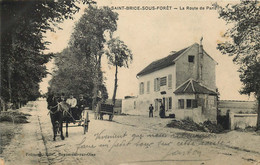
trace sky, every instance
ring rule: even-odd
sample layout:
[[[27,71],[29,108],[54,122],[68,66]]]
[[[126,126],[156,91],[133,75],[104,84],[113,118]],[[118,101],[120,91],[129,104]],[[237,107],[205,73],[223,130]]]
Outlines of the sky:
[[[238,67],[232,61],[232,57],[221,54],[216,48],[218,43],[226,40],[222,36],[228,28],[225,21],[218,18],[218,14],[216,10],[209,8],[214,1],[182,1],[156,0],[133,0],[129,1],[125,0],[104,0],[97,3],[98,6],[108,6],[112,8],[118,7],[112,11],[119,13],[118,28],[113,37],[119,37],[126,44],[133,54],[133,60],[129,68],[120,68],[118,76],[119,81],[118,87],[117,98],[124,98],[124,96],[136,96],[138,93],[138,80],[135,75],[152,62],[158,59],[168,56],[171,51],[178,51],[195,43],[199,43],[201,37],[203,36],[203,46],[205,50],[218,64],[216,67],[216,84],[219,90],[221,100],[253,100],[254,98],[239,94],[239,90],[243,86],[239,80],[239,75],[237,71]],[[55,31],[57,33],[49,32],[46,35],[46,40],[52,42],[47,52],[60,52],[66,48],[75,24],[84,12],[83,8],[75,15],[75,20],[67,20],[59,26],[63,29]],[[105,71],[106,84],[110,99],[113,93],[115,68],[108,65],[105,56],[102,65],[102,70]],[[45,93],[47,90],[48,82],[51,78],[50,74],[41,84],[41,90]],[[47,63],[47,68],[52,72],[53,62]],[[222,5],[227,4],[227,2],[220,1]],[[237,1],[228,1],[231,3],[237,3]],[[157,10],[145,10],[153,8]],[[121,10],[117,9],[121,6]],[[134,10],[138,8],[139,6],[139,10]]]

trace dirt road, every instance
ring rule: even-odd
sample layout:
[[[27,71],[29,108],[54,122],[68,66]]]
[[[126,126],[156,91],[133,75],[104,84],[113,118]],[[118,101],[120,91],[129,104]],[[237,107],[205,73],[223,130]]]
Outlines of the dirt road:
[[[192,132],[171,128],[164,127],[171,119],[149,118],[146,116],[115,116],[112,122],[107,121],[108,116],[105,116],[105,121],[94,120],[94,116],[90,111],[90,126],[89,131],[84,136],[82,127],[75,127],[69,128],[69,137],[62,141],[58,136],[57,141],[52,141],[52,128],[45,101],[38,101],[33,103],[34,107],[24,108],[20,111],[33,115],[29,118],[30,123],[22,125],[21,134],[16,134],[9,146],[5,148],[1,157],[5,164],[80,164],[85,164],[89,165],[96,164],[153,164],[217,164],[215,165],[223,164],[260,164],[260,136],[254,133],[238,132],[234,131],[223,134],[217,134]]]

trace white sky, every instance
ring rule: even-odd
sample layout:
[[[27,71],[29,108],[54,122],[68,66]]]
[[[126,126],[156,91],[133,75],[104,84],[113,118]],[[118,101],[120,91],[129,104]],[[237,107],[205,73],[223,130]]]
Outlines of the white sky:
[[[125,42],[132,51],[134,59],[129,69],[120,68],[118,76],[119,81],[117,98],[122,98],[128,95],[137,95],[138,91],[138,81],[136,78],[136,74],[149,64],[155,60],[168,56],[171,51],[177,51],[191,45],[195,42],[199,43],[201,36],[203,36],[203,45],[206,52],[218,62],[216,70],[216,81],[220,94],[220,99],[225,100],[250,100],[254,99],[244,95],[240,95],[238,91],[241,87],[241,83],[237,71],[237,66],[233,64],[232,57],[222,55],[216,48],[218,41],[225,41],[221,36],[227,29],[226,23],[222,20],[218,19],[218,14],[216,10],[180,10],[180,7],[204,7],[211,6],[212,2],[206,1],[197,1],[187,2],[160,0],[155,1],[151,0],[142,1],[140,0],[125,1],[112,1],[105,0],[97,2],[99,6],[107,5],[112,6],[171,6],[172,10],[163,11],[157,10],[148,11],[140,10],[113,10],[119,13],[118,29],[115,35]],[[67,45],[75,23],[83,13],[83,9],[75,15],[75,20],[67,20],[60,26],[64,29],[53,33],[46,33],[47,40],[53,42],[49,47],[49,52],[61,52]],[[106,73],[106,84],[110,99],[112,97],[114,85],[114,68],[108,65],[103,58],[103,69]],[[41,84],[41,90],[46,93],[48,82],[51,78],[49,75]],[[51,68],[53,65],[49,63],[47,68]],[[179,8],[176,10],[172,8]]]

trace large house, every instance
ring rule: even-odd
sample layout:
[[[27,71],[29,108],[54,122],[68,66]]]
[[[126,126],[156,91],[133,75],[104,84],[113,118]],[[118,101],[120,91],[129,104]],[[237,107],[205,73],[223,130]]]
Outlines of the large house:
[[[201,122],[208,120],[216,122],[217,110],[217,93],[215,67],[216,67],[217,63],[203,48],[201,39],[200,44],[196,43],[188,47],[176,52],[171,52],[171,54],[166,57],[153,62],[138,73],[137,76],[139,83],[139,95],[136,97],[123,100],[123,112],[129,110],[128,107],[136,109],[139,111],[147,111],[150,104],[153,104],[156,113],[158,113],[160,105],[163,104],[168,114],[175,114],[176,118],[182,119],[187,118],[193,119],[196,122]]]

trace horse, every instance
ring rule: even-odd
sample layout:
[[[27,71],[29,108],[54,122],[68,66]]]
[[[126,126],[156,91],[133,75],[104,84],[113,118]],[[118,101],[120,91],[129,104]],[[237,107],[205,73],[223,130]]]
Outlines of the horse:
[[[63,128],[63,116],[62,107],[61,109],[57,100],[53,95],[49,95],[49,97],[47,99],[48,107],[50,115],[52,125],[53,129],[53,141],[56,141],[56,138],[58,130],[60,131],[60,136],[63,141],[66,138],[63,135],[62,126]]]
[[[68,137],[68,125],[70,121],[75,122],[75,120],[72,116],[71,112],[70,105],[64,101],[62,101],[58,104],[58,108],[62,113],[63,117],[62,122],[65,121],[66,123],[66,137]]]

